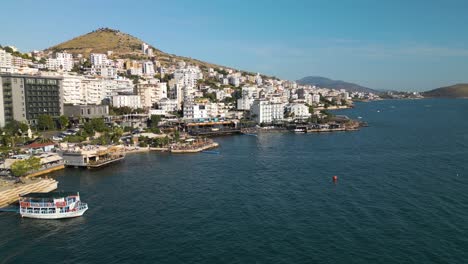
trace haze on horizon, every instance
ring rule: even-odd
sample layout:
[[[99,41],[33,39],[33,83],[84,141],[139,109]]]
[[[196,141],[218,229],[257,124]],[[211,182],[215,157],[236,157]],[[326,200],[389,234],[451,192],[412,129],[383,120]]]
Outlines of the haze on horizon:
[[[0,45],[14,45],[23,52],[44,49],[101,27],[110,27],[135,36],[168,53],[191,57],[226,66],[273,75],[286,79],[295,80],[309,75],[320,76],[357,83],[371,88],[413,91],[421,91],[468,81],[468,35],[465,28],[468,23],[468,2],[459,0],[441,1],[403,0],[387,1],[357,0],[329,1],[322,0],[312,1],[303,0],[291,1],[252,1],[241,0],[236,2],[208,0],[204,1],[149,1],[143,0],[136,2],[120,1],[77,1],[65,4],[61,1],[41,1],[22,0],[2,2],[3,14],[0,21],[4,25],[0,31]]]

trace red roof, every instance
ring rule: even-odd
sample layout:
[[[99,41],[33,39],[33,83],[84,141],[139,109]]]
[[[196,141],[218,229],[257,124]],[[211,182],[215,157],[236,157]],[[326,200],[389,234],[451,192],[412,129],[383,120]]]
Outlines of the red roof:
[[[56,144],[51,142],[47,143],[41,143],[35,142],[31,144],[25,146],[25,148],[40,148],[48,146],[54,145]]]

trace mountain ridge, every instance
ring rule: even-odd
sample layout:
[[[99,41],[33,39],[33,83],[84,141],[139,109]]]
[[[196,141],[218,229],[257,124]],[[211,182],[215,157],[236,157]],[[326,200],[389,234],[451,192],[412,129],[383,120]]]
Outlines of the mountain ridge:
[[[367,87],[366,87],[353,83],[343,81],[339,80],[334,80],[329,78],[318,76],[307,76],[297,80],[297,83],[304,85],[313,85],[325,88],[338,89],[344,89],[349,92],[360,92],[373,93],[377,94],[381,92]]]
[[[468,98],[468,83],[458,83],[460,84],[456,84],[448,86],[438,88],[424,92],[421,94],[425,97],[429,97],[450,98]]]

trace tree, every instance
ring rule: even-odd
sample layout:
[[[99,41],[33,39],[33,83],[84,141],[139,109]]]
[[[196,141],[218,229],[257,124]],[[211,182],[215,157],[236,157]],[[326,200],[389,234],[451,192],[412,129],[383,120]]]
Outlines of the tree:
[[[94,118],[90,120],[90,122],[94,130],[98,132],[105,132],[103,131],[107,130],[107,126],[106,126],[103,118]]]
[[[151,115],[150,122],[151,129],[152,128],[157,128],[159,123],[161,120],[161,116],[159,115]]]
[[[28,172],[40,169],[41,168],[40,159],[41,158],[35,157],[31,157],[23,160],[19,160],[15,162],[11,165],[11,171],[13,175],[18,177],[26,175]]]
[[[9,122],[8,122],[6,126],[4,127],[5,131],[11,134],[12,135],[21,134],[27,132],[28,128],[29,129],[28,125],[22,122],[16,121],[17,120],[13,120]]]
[[[86,122],[85,124],[84,122],[83,129],[86,133],[87,134],[91,136],[94,136],[95,132],[95,131],[92,124],[90,123],[92,122]]]
[[[38,125],[37,123],[38,128],[45,131],[46,130],[54,129],[55,128],[55,124],[51,116],[49,115],[40,115],[38,118]]]
[[[62,116],[59,117],[59,120],[60,128],[63,129],[67,127],[68,127],[69,123],[69,120],[67,116],[62,115]]]
[[[177,129],[174,133],[174,137],[177,143],[180,139],[180,133]]]

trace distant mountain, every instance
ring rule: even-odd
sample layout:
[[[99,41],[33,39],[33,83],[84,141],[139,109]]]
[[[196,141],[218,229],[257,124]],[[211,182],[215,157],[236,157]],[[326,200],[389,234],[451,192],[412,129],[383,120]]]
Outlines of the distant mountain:
[[[90,53],[107,53],[108,51],[112,51],[110,58],[117,59],[117,58],[140,59],[149,58],[141,52],[141,48],[143,41],[131,35],[121,32],[118,30],[107,28],[101,28],[89,33],[76,37],[72,39],[51,47],[44,50],[46,53],[53,52],[65,51],[74,55],[81,54],[86,57],[88,57]],[[153,54],[163,65],[172,64],[178,61],[184,61],[193,65],[195,65],[216,68],[221,66],[206,62],[186,57],[178,56],[166,53],[154,47],[150,46],[153,50]]]
[[[432,90],[423,93],[421,94],[425,97],[433,97],[454,98],[468,98],[468,83],[463,83],[461,84],[456,84],[451,86],[443,87]]]
[[[304,85],[314,85],[319,87],[335,89],[344,89],[349,92],[359,92],[380,93],[379,91],[366,87],[358,85],[358,84],[351,83],[339,80],[333,80],[328,78],[316,76],[309,76],[303,78],[299,80],[297,80],[297,83]]]

